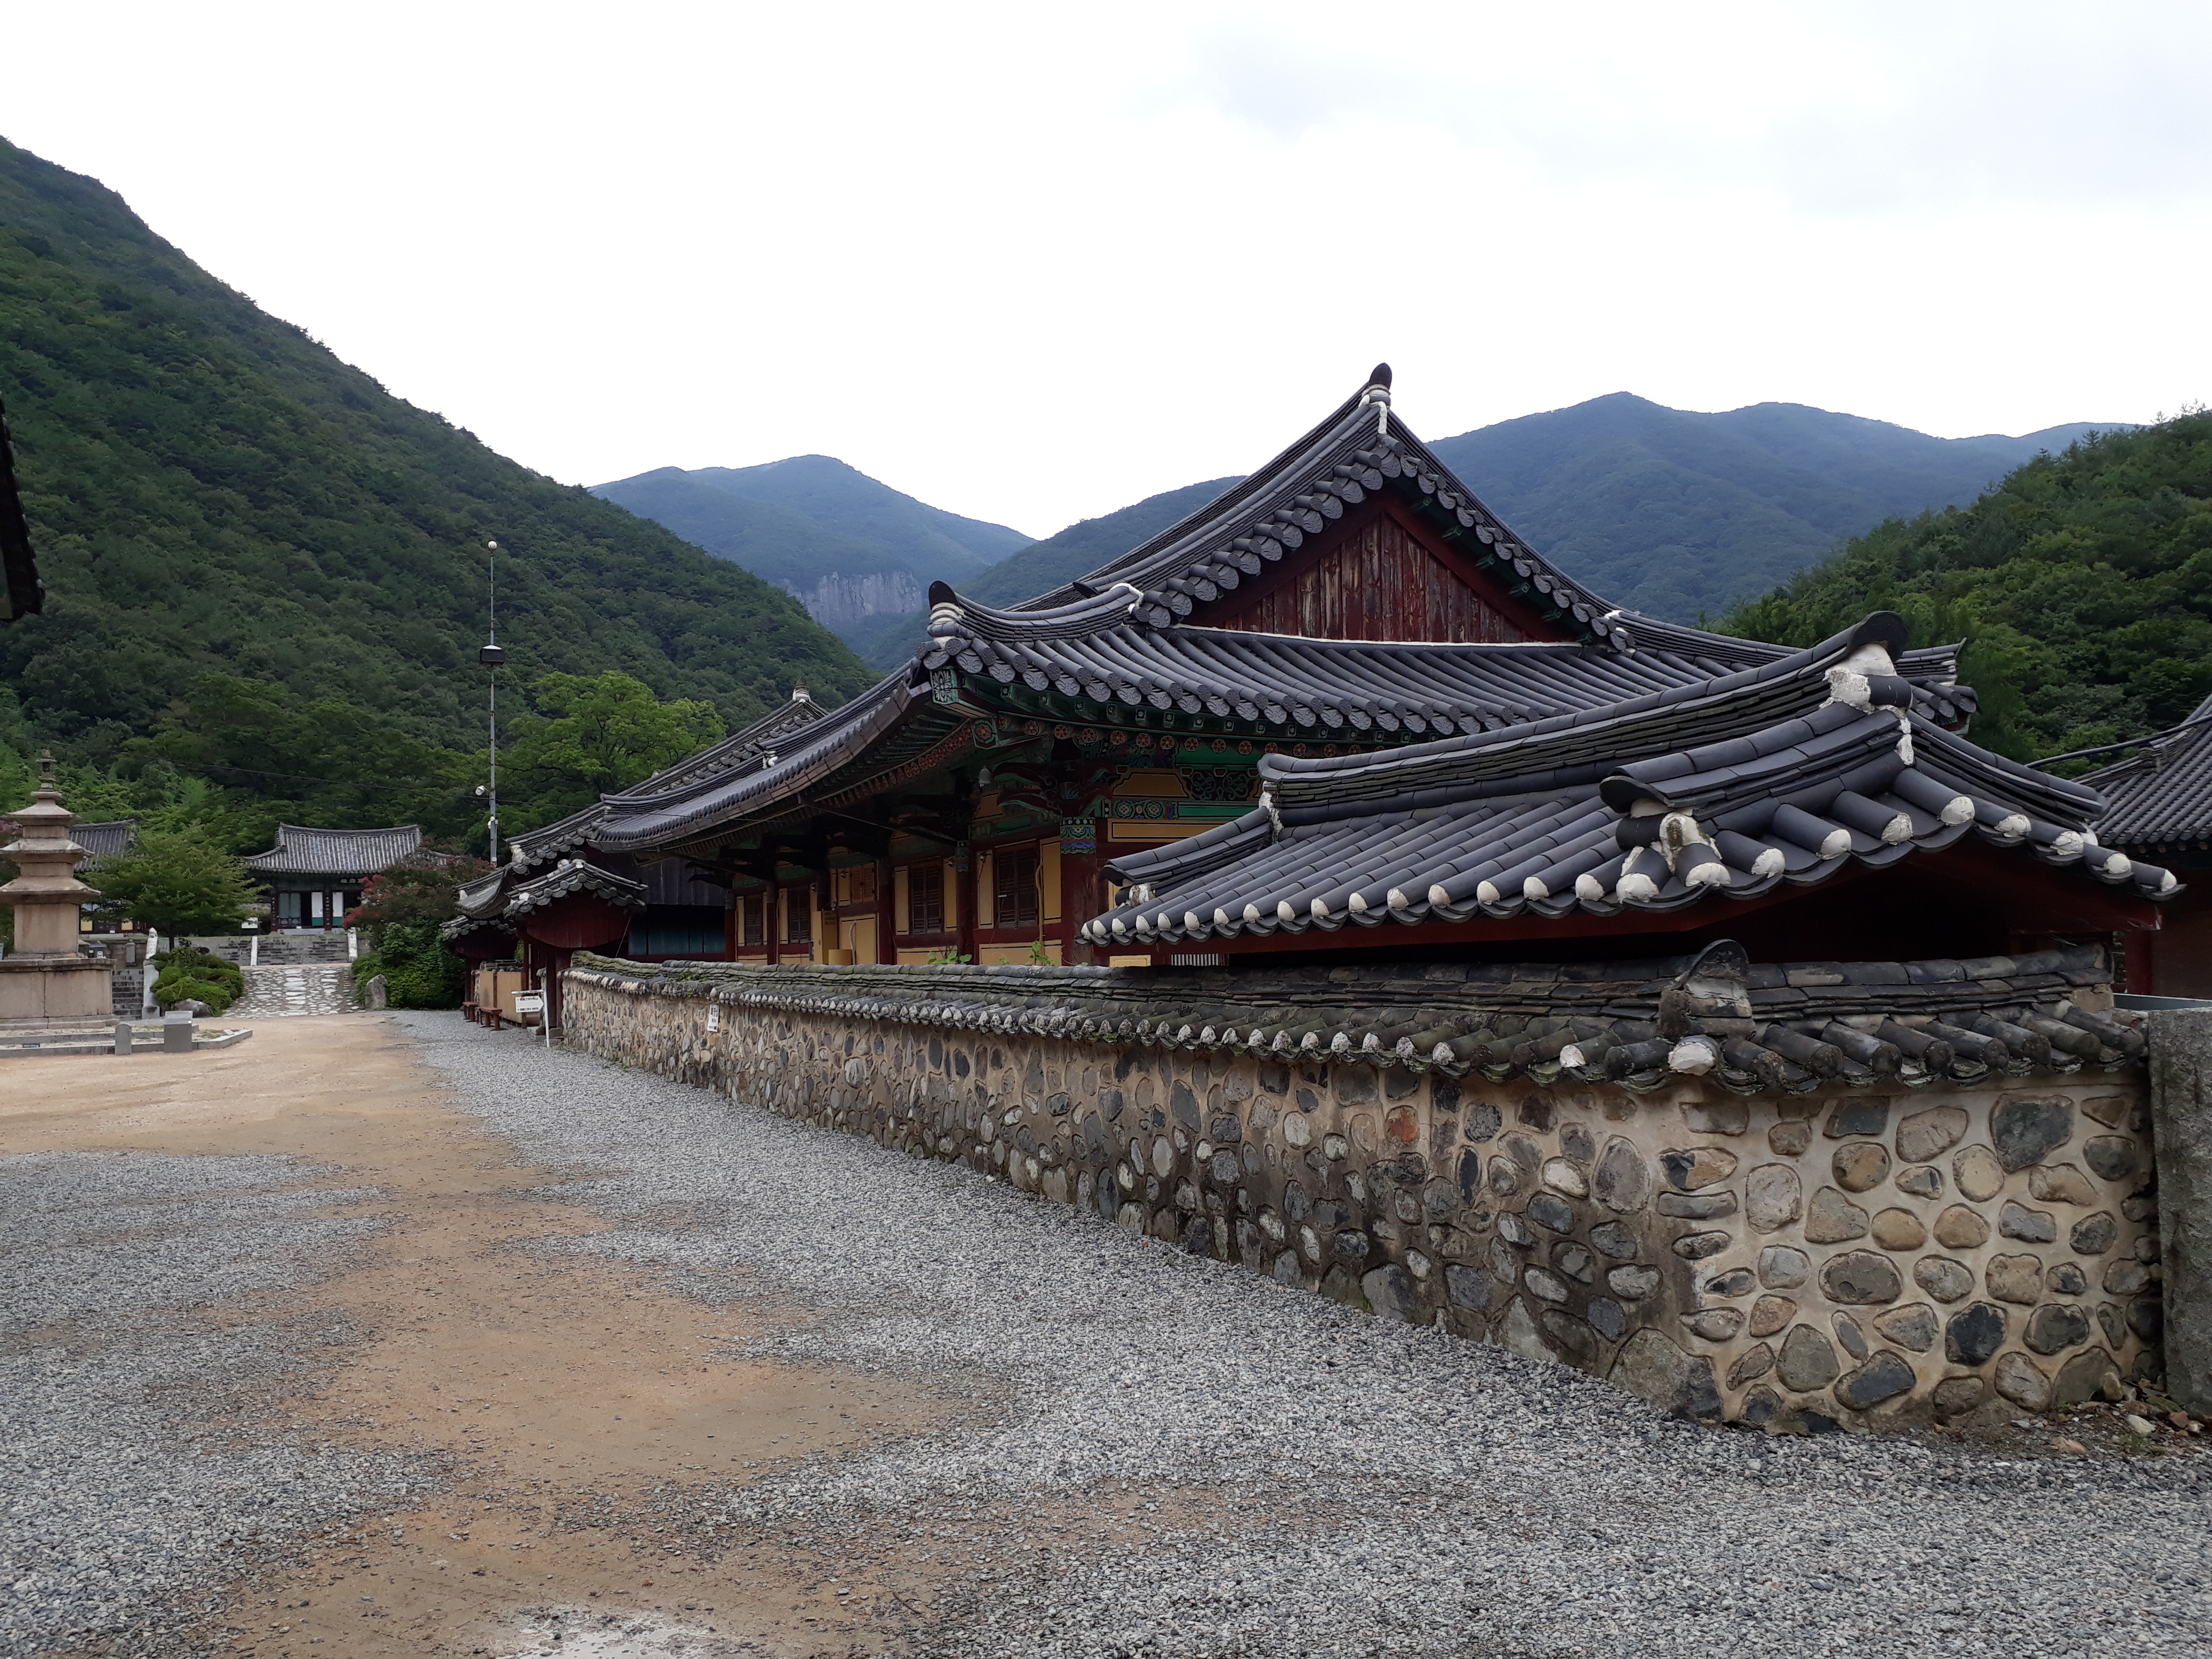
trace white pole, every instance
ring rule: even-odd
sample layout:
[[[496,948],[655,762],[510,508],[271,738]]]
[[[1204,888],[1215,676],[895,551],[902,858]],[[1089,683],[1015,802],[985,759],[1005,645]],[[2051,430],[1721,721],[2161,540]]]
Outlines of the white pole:
[[[260,934],[257,932],[249,937],[249,966],[258,967],[258,951]]]
[[[358,959],[358,949],[357,929],[348,927],[348,960],[351,962]]]
[[[160,936],[157,929],[149,929],[147,935],[146,954],[143,971],[142,1016],[151,1015],[156,1006],[155,985],[159,970],[154,959],[160,948]]]

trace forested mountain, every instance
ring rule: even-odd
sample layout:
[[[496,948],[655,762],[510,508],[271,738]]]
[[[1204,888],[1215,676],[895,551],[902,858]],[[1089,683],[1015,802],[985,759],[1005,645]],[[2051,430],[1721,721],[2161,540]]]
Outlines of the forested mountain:
[[[103,186],[0,141],[0,392],[15,434],[19,473],[48,595],[45,613],[0,629],[0,682],[21,703],[0,724],[82,764],[104,766],[165,720],[191,727],[194,705],[265,704],[268,720],[322,707],[325,738],[252,776],[234,757],[222,782],[384,823],[420,805],[380,786],[377,757],[388,757],[396,788],[422,748],[465,752],[483,741],[485,540],[501,543],[501,629],[511,697],[544,672],[629,672],[664,700],[697,699],[734,726],[805,684],[833,701],[866,683],[863,666],[786,593],[653,524],[507,460],[436,415],[414,408],[192,264]]]
[[[1006,607],[1047,591],[1108,562],[1191,514],[1239,481],[1232,476],[1161,493],[1096,519],[1081,520],[1006,557],[970,581],[953,581],[963,593],[988,605]],[[848,635],[860,653],[878,668],[888,670],[909,655],[926,634],[927,610],[923,607],[874,620],[871,627]]]
[[[1969,501],[2006,472],[2044,450],[2060,450],[2094,428],[2078,423],[2024,435],[1944,440],[1889,423],[1796,404],[1767,403],[1716,414],[1674,410],[1625,392],[1476,429],[1430,445],[1438,457],[1545,556],[1617,605],[1686,623],[1770,587],[1832,550],[1838,538],[1867,531],[1883,520]]]
[[[2178,722],[2212,690],[2212,414],[2197,411],[2150,427],[2094,437],[2021,465],[1967,506],[1882,523],[1771,593],[1731,610],[1723,625],[1730,633],[1796,645],[1812,644],[1877,609],[1895,609],[1909,620],[1915,644],[1968,641],[1961,677],[1981,694],[1975,741],[2018,758],[2033,758],[2140,735]]]
[[[714,555],[734,562],[797,596],[817,621],[850,640],[867,629],[872,618],[916,610],[933,579],[963,583],[1032,540],[1018,531],[951,514],[891,489],[830,456],[807,455],[746,468],[663,469],[594,487],[593,493],[660,523]]]

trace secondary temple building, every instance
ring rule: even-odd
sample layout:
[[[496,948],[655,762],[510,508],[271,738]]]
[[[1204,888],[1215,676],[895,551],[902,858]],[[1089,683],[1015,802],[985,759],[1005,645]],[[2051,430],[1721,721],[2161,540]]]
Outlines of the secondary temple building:
[[[421,852],[424,839],[418,825],[360,830],[345,830],[278,824],[273,848],[244,859],[245,866],[269,891],[273,927],[279,930],[337,928],[343,926],[346,915],[358,904],[368,879]]]
[[[2166,868],[2099,844],[2102,797],[1978,749],[1953,647],[1912,648],[1887,614],[1802,651],[1719,636],[1619,610],[1565,577],[1512,533],[1406,428],[1384,369],[1277,459],[1204,509],[1089,575],[1006,611],[934,586],[929,633],[905,666],[838,710],[793,708],[515,846],[512,861],[465,893],[458,949],[530,957],[570,1042],[918,1152],[958,1161],[1141,1232],[1358,1304],[1604,1372],[1686,1412],[1785,1425],[1905,1410],[1952,1416],[2075,1399],[2160,1366],[2156,1226],[2139,1018],[2113,1002],[2115,947],[2153,934],[2181,885]],[[653,907],[726,893],[720,951],[653,951]]]

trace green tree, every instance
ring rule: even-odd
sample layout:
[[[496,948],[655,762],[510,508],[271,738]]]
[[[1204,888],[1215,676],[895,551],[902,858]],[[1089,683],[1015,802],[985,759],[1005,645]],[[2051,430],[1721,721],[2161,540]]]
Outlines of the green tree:
[[[2136,431],[2094,437],[2018,468],[1969,506],[1881,525],[1777,590],[1729,611],[1723,631],[1793,645],[1811,644],[1882,608],[1904,616],[1915,645],[1965,641],[1960,677],[1981,698],[1972,733],[1978,744],[2022,760],[2141,735],[2177,722],[2212,690],[2212,414],[2198,410]]]
[[[441,923],[457,915],[457,889],[490,872],[492,866],[482,860],[429,851],[400,862],[368,880],[361,902],[347,919],[349,925],[375,930],[418,920]]]
[[[105,865],[98,872],[98,887],[106,903],[122,907],[134,921],[170,935],[236,934],[244,915],[259,896],[240,860],[197,829],[144,830],[131,850]]]
[[[439,934],[439,921],[427,917],[394,922],[380,932],[374,950],[353,964],[354,994],[356,1000],[365,1000],[368,980],[380,975],[385,978],[389,1005],[403,1008],[454,1008],[462,1003],[468,965],[445,948]]]
[[[588,805],[600,794],[627,787],[723,737],[724,725],[712,705],[696,699],[660,703],[646,684],[618,671],[588,678],[563,674],[544,675],[531,687],[536,713],[520,715],[510,725],[502,760],[502,793],[516,804],[514,812],[501,811],[514,830],[551,821]]]

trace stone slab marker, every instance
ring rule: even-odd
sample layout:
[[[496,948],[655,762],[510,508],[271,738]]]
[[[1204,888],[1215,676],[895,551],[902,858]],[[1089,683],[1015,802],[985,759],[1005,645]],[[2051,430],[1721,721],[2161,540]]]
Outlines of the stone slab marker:
[[[2150,1075],[2163,1261],[2166,1364],[2170,1393],[2179,1404],[2194,1413],[2212,1412],[2212,1007],[2154,1011],[2148,1017]]]

